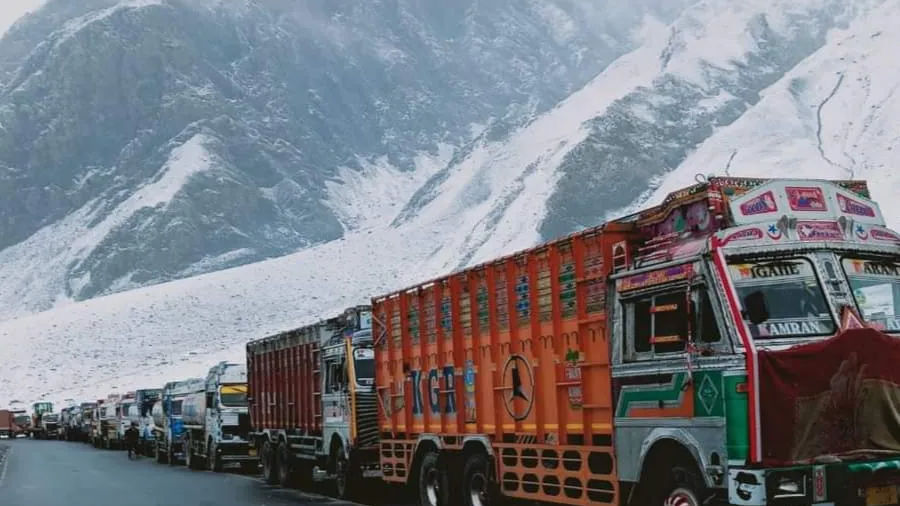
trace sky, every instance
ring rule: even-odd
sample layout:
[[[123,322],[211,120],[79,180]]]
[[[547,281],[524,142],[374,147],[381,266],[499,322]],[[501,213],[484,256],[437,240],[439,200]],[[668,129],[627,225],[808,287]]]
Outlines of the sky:
[[[32,11],[42,4],[45,0],[0,0],[0,34],[5,33],[8,28],[20,17],[27,12]]]

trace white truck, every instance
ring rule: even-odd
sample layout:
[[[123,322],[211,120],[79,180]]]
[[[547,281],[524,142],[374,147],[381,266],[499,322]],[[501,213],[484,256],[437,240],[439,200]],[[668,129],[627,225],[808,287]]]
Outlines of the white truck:
[[[110,394],[102,403],[98,408],[97,419],[97,430],[93,438],[95,447],[107,449],[113,449],[121,446],[121,440],[119,436],[119,406],[121,399],[120,394]]]
[[[185,397],[182,407],[182,416],[185,432],[185,458],[187,466],[194,469],[204,466],[210,470],[219,471],[228,464],[238,464],[246,473],[255,470],[258,466],[258,458],[254,449],[250,448],[249,439],[250,425],[247,392],[247,370],[245,364],[221,362],[210,369],[206,379],[204,391],[191,394]]]

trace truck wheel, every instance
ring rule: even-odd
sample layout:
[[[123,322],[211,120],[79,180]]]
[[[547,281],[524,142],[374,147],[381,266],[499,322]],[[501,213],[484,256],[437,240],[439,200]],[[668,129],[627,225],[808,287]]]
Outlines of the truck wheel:
[[[659,480],[651,490],[651,498],[649,504],[653,506],[701,506],[708,495],[702,479],[693,466],[676,463],[662,480]]]
[[[338,449],[338,454],[334,456],[335,475],[334,486],[336,497],[340,499],[348,499],[352,491],[352,481],[350,478],[350,466],[341,449]]]
[[[206,461],[208,470],[215,472],[222,472],[222,461],[217,451],[217,447],[214,446],[211,437],[207,444],[207,457]]]
[[[487,457],[484,453],[479,452],[469,455],[465,462],[463,470],[463,485],[462,489],[463,499],[464,506],[487,506],[496,504],[496,495],[493,486],[490,469],[490,463]]]
[[[278,483],[278,475],[275,468],[275,454],[273,447],[269,441],[263,443],[261,459],[263,468],[263,476],[264,480],[267,484],[274,485]]]
[[[278,483],[283,487],[291,487],[292,483],[292,479],[291,466],[289,460],[287,445],[284,441],[278,444],[275,454],[275,467],[277,471],[277,475]]]
[[[447,479],[447,474],[440,469],[439,464],[439,456],[437,452],[433,451],[429,451],[422,456],[418,471],[418,506],[449,506],[449,483]]]
[[[170,444],[167,447],[167,459],[169,466],[173,466],[177,464],[177,460],[175,456],[174,450],[174,446]]]

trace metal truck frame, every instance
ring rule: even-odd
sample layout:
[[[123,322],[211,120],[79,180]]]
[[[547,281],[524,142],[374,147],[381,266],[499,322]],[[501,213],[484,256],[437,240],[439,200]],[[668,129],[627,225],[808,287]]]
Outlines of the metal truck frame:
[[[766,419],[785,393],[766,387],[779,374],[759,372],[764,362],[795,360],[811,348],[831,355],[856,338],[898,361],[900,324],[900,234],[888,229],[863,182],[713,178],[669,196],[661,205],[587,231],[373,300],[377,389],[379,394],[380,462],[385,481],[413,486],[420,505],[485,506],[504,496],[555,504],[700,505],[716,500],[742,506],[895,504],[900,482],[900,430],[884,438],[885,450],[831,454],[821,461],[800,461],[769,441],[795,429]],[[872,357],[860,351],[819,364],[826,375],[840,372]],[[875,284],[880,290],[877,304],[863,295]],[[801,399],[810,413],[822,407]]]
[[[258,459],[256,449],[250,447],[250,421],[249,408],[246,402],[247,392],[247,378],[246,365],[221,362],[209,370],[205,384],[205,392],[188,396],[183,406],[183,416],[187,449],[185,453],[186,464],[189,468],[198,469],[204,465],[210,470],[220,472],[228,463],[237,463],[246,473],[258,469]],[[243,396],[244,400],[234,404],[225,402],[225,396]],[[190,414],[198,420],[202,418],[203,424],[191,424],[188,420]],[[190,413],[195,409],[198,413]]]
[[[371,310],[365,306],[347,309],[342,315],[301,328],[249,343],[247,347],[249,387],[253,444],[260,452],[264,478],[268,483],[288,485],[298,478],[301,482],[332,481],[337,496],[346,497],[359,479],[381,475],[377,471],[377,430],[371,343]],[[357,361],[369,360],[368,375],[359,378],[356,372]]]

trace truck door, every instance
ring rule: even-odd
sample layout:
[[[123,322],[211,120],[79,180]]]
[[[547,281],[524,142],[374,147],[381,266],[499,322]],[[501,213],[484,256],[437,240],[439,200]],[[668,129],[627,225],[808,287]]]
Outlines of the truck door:
[[[727,385],[734,386],[742,376],[743,362],[735,355],[732,343],[723,337],[720,306],[702,275],[678,276],[679,281],[650,286],[618,282],[616,315],[613,383],[615,439],[619,476],[623,481],[638,482],[646,458],[654,456],[653,450],[656,445],[680,445],[696,459],[695,463],[706,478],[708,469],[720,468],[726,459],[725,398]],[[666,279],[663,274],[647,273],[649,279]],[[689,272],[697,272],[698,266],[684,266]]]
[[[341,347],[340,353],[334,352],[327,354],[325,361],[326,374],[325,381],[325,390],[322,395],[323,407],[323,433],[326,447],[323,449],[328,452],[334,436],[336,435],[345,441],[349,438],[349,420],[350,416],[348,402],[349,380],[346,359]]]

